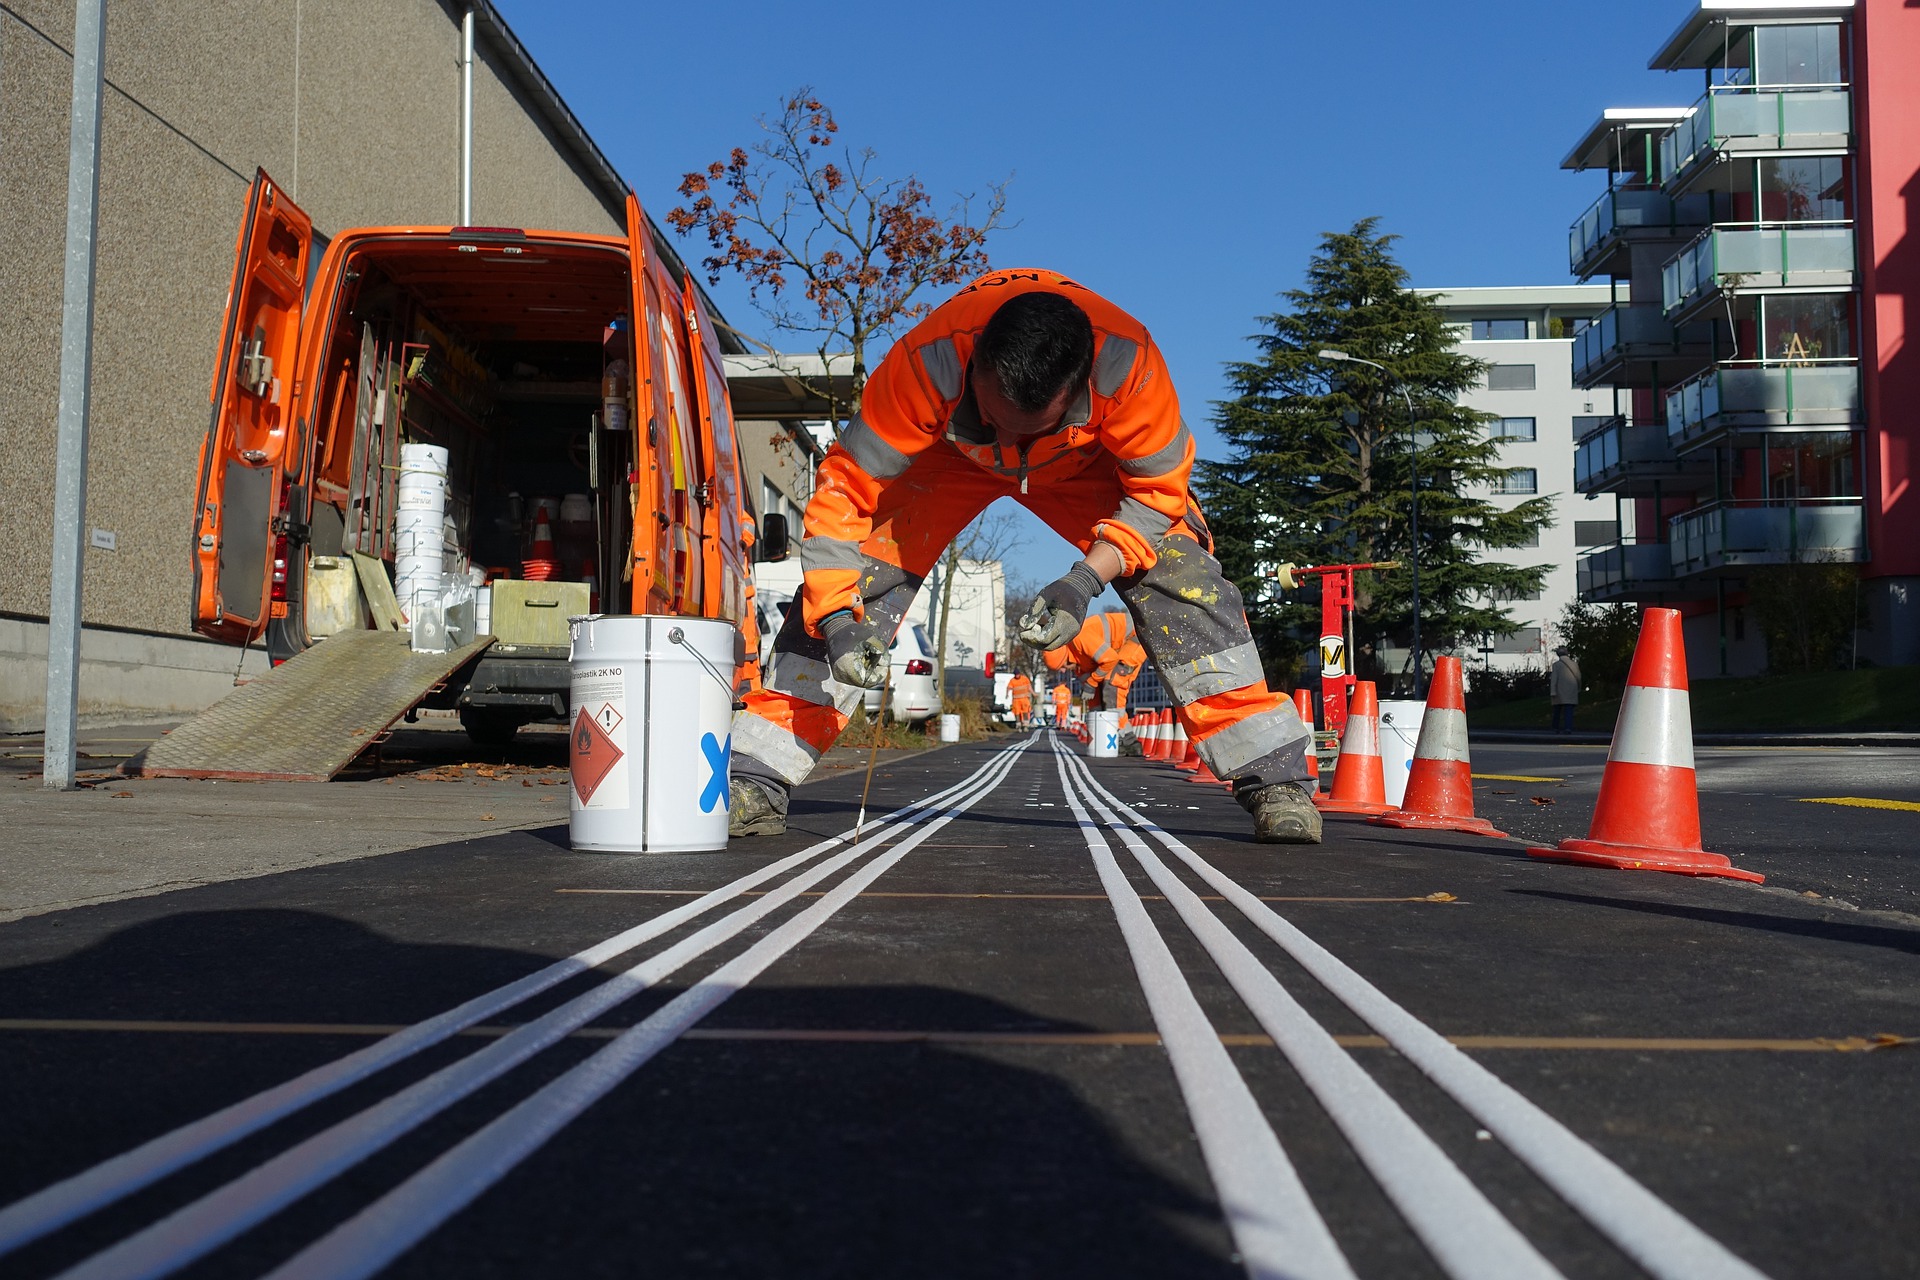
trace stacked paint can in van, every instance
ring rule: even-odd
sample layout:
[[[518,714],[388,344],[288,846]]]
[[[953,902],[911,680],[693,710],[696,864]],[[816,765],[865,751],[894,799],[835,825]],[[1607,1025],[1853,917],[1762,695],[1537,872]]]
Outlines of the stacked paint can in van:
[[[395,594],[410,619],[418,613],[416,601],[439,596],[444,572],[448,453],[445,447],[425,444],[402,445],[395,523]]]

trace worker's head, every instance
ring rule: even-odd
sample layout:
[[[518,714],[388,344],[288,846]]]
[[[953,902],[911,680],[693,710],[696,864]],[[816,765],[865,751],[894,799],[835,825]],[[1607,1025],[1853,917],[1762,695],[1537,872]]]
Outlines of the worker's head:
[[[1052,671],[1058,671],[1066,663],[1068,655],[1065,646],[1044,652],[1043,659],[1048,669]]]
[[[1559,645],[1554,651],[1558,657],[1566,657],[1570,656],[1570,650],[1568,646],[1564,645]]]
[[[1069,299],[1049,292],[1020,293],[1000,306],[986,324],[976,344],[971,365],[971,378],[977,407],[984,422],[1006,434],[1016,436],[1040,434],[1058,428],[1089,377],[1094,355],[1093,327],[1085,313]]]

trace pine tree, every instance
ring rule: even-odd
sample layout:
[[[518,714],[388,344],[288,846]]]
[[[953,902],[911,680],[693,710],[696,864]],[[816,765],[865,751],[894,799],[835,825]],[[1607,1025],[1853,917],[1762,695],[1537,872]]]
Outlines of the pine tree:
[[[1396,239],[1369,217],[1345,233],[1328,233],[1309,263],[1305,287],[1285,292],[1286,310],[1260,318],[1256,358],[1228,364],[1235,398],[1216,403],[1213,421],[1231,448],[1230,460],[1201,464],[1199,482],[1223,565],[1247,596],[1250,621],[1272,677],[1296,674],[1320,627],[1316,586],[1279,597],[1271,577],[1278,565],[1398,560],[1397,570],[1359,575],[1354,638],[1356,671],[1362,678],[1411,677],[1411,660],[1389,673],[1372,656],[1387,645],[1404,650],[1411,646],[1411,461],[1419,472],[1419,563],[1421,643],[1427,657],[1489,634],[1511,635],[1520,625],[1496,601],[1539,589],[1548,566],[1502,563],[1489,553],[1536,544],[1538,530],[1552,523],[1550,499],[1541,496],[1504,510],[1482,495],[1509,473],[1486,429],[1493,417],[1458,405],[1459,394],[1478,385],[1487,366],[1461,353],[1435,299],[1413,292],[1391,249]],[[1331,363],[1316,354],[1329,347],[1381,363],[1394,377],[1352,362]],[[1412,399],[1419,435],[1416,460],[1402,385]]]

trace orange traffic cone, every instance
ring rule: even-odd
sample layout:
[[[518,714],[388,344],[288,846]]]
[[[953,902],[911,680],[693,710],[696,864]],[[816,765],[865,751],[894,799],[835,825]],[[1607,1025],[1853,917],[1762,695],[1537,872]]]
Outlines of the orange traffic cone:
[[[1532,857],[1623,869],[1644,869],[1763,882],[1763,875],[1735,868],[1726,856],[1702,851],[1681,614],[1676,609],[1646,609],[1587,838],[1563,840],[1556,848],[1528,848]]]
[[[1459,831],[1498,837],[1506,835],[1474,814],[1461,662],[1456,657],[1440,656],[1437,660],[1400,811],[1371,817],[1370,822],[1393,827]]]
[[[1172,757],[1175,768],[1182,771],[1191,772],[1198,768],[1197,755],[1184,723],[1176,709],[1174,715],[1174,737],[1175,751]]]
[[[1313,737],[1314,727],[1312,696],[1310,690],[1300,686],[1292,693],[1296,709],[1309,733],[1306,755],[1306,766],[1313,789],[1317,792],[1319,788],[1319,770],[1317,752],[1317,740]]]
[[[1379,743],[1377,691],[1373,681],[1360,681],[1355,684],[1330,795],[1315,795],[1314,802],[1325,812],[1369,815],[1390,812],[1393,807],[1385,801],[1384,770]]]
[[[522,564],[524,578],[533,581],[547,581],[554,577],[559,568],[551,524],[552,519],[546,504],[536,505],[533,540],[529,554]]]
[[[1147,730],[1148,736],[1147,757],[1154,760],[1163,760],[1167,758],[1169,742],[1167,716],[1164,712],[1157,711],[1149,713]]]

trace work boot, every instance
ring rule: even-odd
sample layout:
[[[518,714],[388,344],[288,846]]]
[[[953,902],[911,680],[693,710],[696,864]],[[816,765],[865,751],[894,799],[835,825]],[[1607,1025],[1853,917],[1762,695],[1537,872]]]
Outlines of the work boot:
[[[729,836],[776,835],[785,833],[788,797],[784,789],[776,791],[747,778],[730,779]]]
[[[1254,816],[1255,840],[1263,843],[1316,844],[1322,842],[1322,818],[1307,789],[1299,783],[1285,782],[1235,789],[1235,799]]]
[[[1117,748],[1119,755],[1125,757],[1140,757],[1144,755],[1144,749],[1137,735],[1130,729],[1120,733]]]

